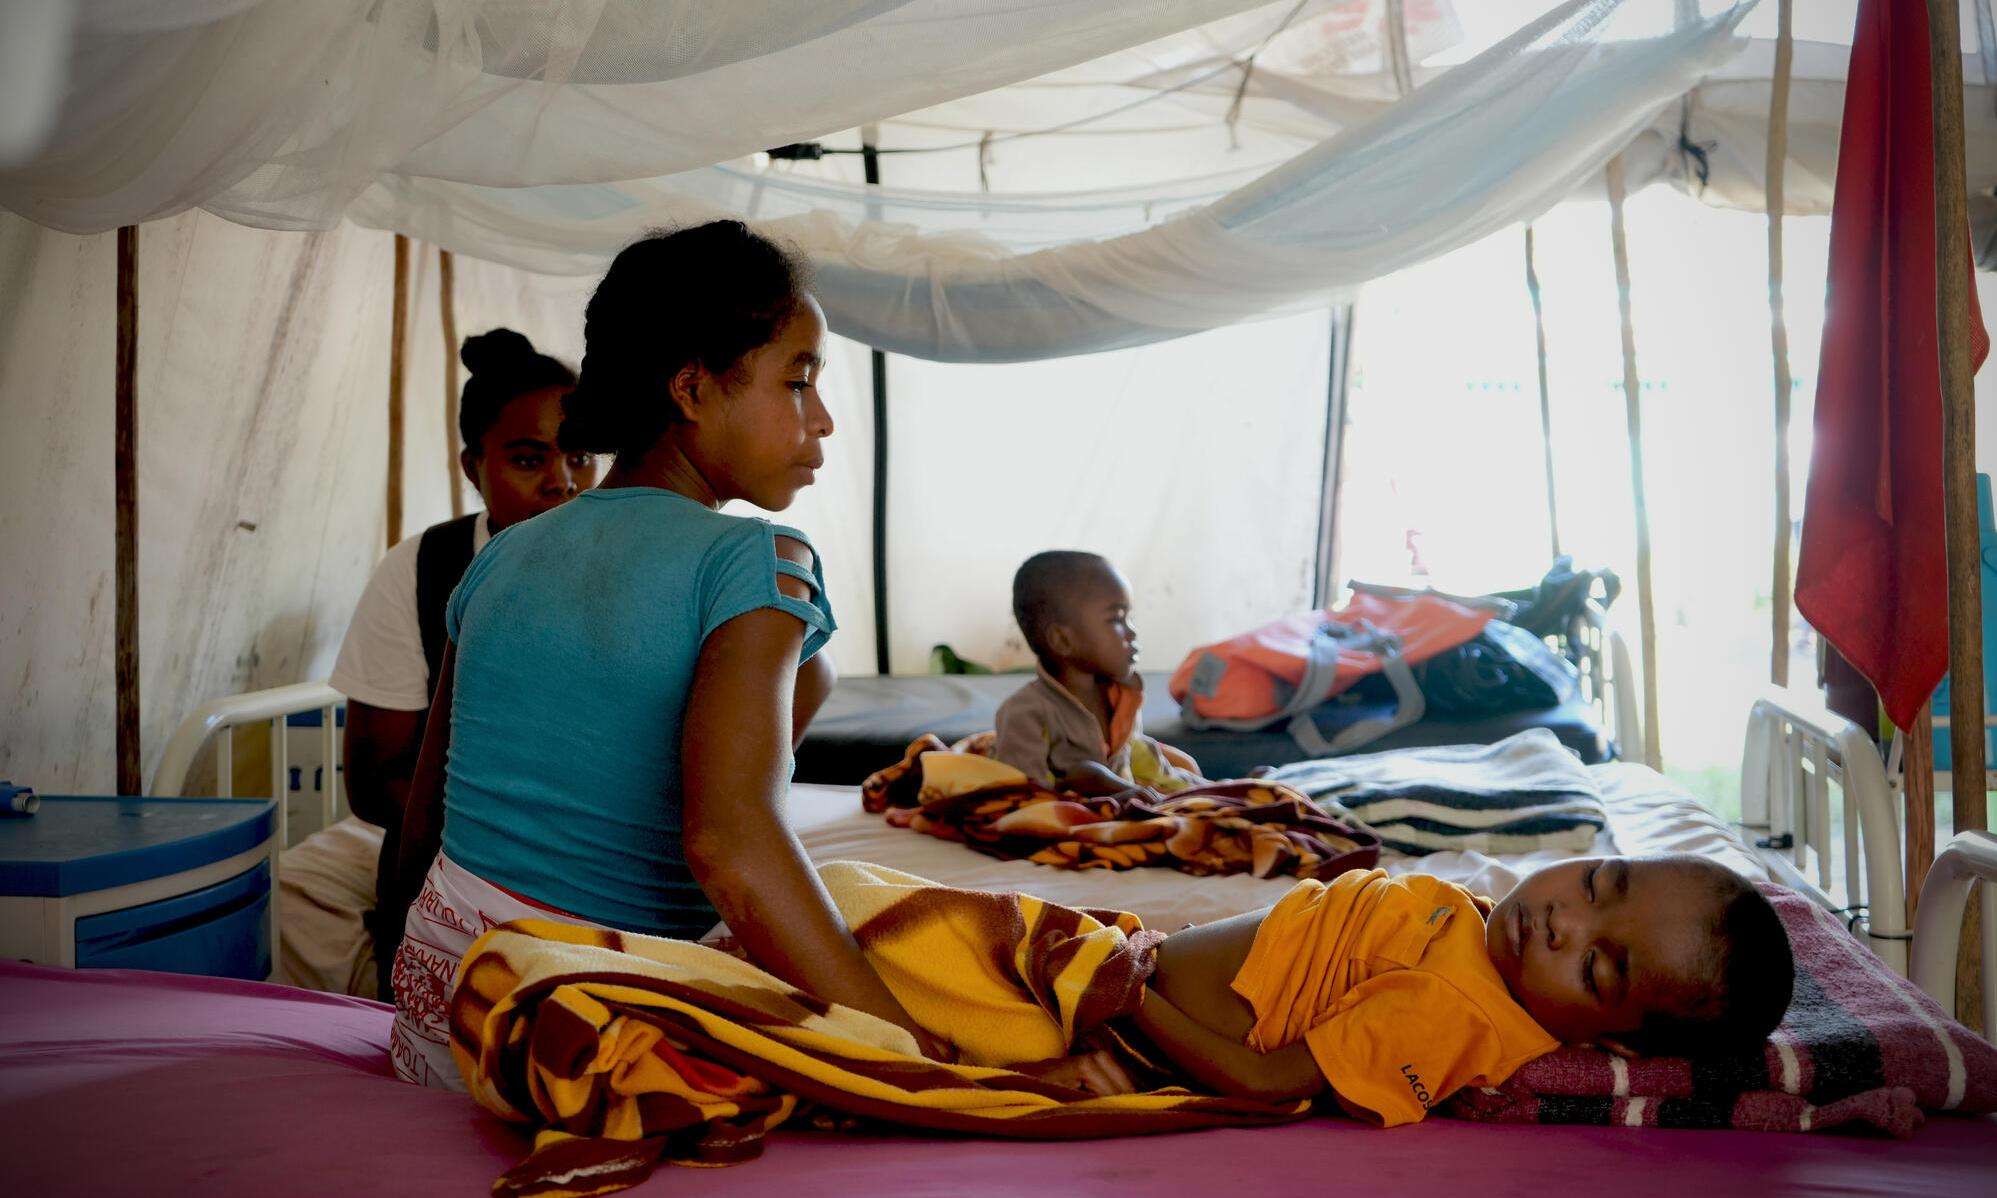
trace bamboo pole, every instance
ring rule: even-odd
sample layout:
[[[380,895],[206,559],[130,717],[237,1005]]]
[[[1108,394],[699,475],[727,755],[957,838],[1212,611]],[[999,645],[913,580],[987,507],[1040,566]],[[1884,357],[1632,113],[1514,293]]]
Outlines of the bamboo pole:
[[[1414,90],[1411,55],[1409,51],[1403,0],[1386,0],[1384,17],[1387,28],[1387,44],[1390,69],[1399,95],[1405,97]]]
[[[1920,891],[1936,855],[1936,829],[1934,795],[1933,720],[1931,704],[1923,704],[1911,728],[1900,733],[1906,738],[1902,762],[1902,784],[1905,836],[1907,926],[1912,927]]]
[[[409,242],[406,236],[397,233],[394,238],[394,293],[392,304],[387,441],[386,510],[386,539],[391,548],[402,539],[403,507],[404,405],[405,357],[408,310]]]
[[[1958,6],[1954,0],[1928,0],[1936,207],[1937,326],[1944,425],[1944,478],[1949,586],[1951,768],[1955,832],[1986,829],[1981,567],[1975,473],[1975,413],[1968,327],[1970,272],[1968,257],[1962,73]]]
[[[1339,594],[1342,504],[1346,437],[1349,427],[1349,372],[1355,309],[1350,302],[1331,309],[1328,367],[1326,422],[1321,481],[1317,547],[1313,593],[1313,608],[1330,608]]]
[[[136,421],[137,295],[138,226],[123,226],[116,234],[116,299],[114,445],[115,740],[115,793],[132,797],[142,793],[138,579],[138,515]]]
[[[440,322],[444,344],[445,414],[446,478],[448,482],[452,516],[458,518],[464,516],[465,504],[459,462],[459,433],[460,359],[454,303],[454,254],[440,247],[438,251],[440,288]]]
[[[1536,338],[1539,405],[1542,430],[1544,475],[1552,559],[1558,559],[1561,555],[1556,488],[1553,437],[1551,426],[1547,338],[1540,282],[1536,272],[1534,229],[1528,223],[1524,229],[1526,281],[1534,315]]]
[[[1775,531],[1772,591],[1771,681],[1778,686],[1789,685],[1790,613],[1792,604],[1791,529],[1791,460],[1788,440],[1791,422],[1792,382],[1783,294],[1783,247],[1784,179],[1788,134],[1788,115],[1793,53],[1793,0],[1780,0],[1765,167],[1771,350],[1774,375],[1775,458]]]
[[[1645,699],[1643,716],[1646,746],[1646,763],[1653,769],[1662,768],[1658,702],[1658,666],[1651,541],[1643,463],[1640,385],[1632,316],[1630,275],[1625,218],[1626,182],[1624,165],[1620,154],[1608,162],[1606,176],[1611,218],[1612,247],[1617,285],[1637,558],[1637,577]]]

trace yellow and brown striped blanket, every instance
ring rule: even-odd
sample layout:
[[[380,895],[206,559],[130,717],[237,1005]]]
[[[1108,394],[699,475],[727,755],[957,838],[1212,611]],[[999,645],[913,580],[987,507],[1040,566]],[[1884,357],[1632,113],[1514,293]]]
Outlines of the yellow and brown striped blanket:
[[[925,1060],[905,1030],[866,1014],[825,1003],[726,953],[691,943],[539,921],[512,922],[484,934],[467,952],[451,1004],[452,1052],[473,1096],[489,1111],[536,1129],[533,1151],[494,1184],[494,1194],[546,1196],[601,1194],[638,1183],[662,1160],[691,1165],[731,1165],[759,1155],[765,1135],[801,1109],[935,1130],[1020,1138],[1083,1138],[1277,1122],[1304,1116],[1308,1103],[1274,1105],[1198,1094],[1169,1083],[1133,1093],[1092,1093],[1085,1053],[1140,1081],[1168,1081],[1114,1025],[1140,1003],[1157,937],[1128,913],[1073,910],[1019,895],[956,890],[878,866],[839,861],[820,872],[873,966],[917,1021],[957,1049],[958,1064]]]
[[[1300,790],[1264,778],[1205,782],[1163,795],[1138,790],[1110,797],[1091,797],[1046,787],[990,755],[994,736],[987,731],[948,746],[931,733],[911,743],[901,761],[870,776],[861,787],[864,809],[884,815],[890,824],[961,843],[986,855],[1066,869],[1126,869],[1148,866],[1166,867],[1197,876],[1244,873],[1260,878],[1290,876],[1326,881],[1346,871],[1376,866],[1382,844],[1376,835],[1330,817]]]

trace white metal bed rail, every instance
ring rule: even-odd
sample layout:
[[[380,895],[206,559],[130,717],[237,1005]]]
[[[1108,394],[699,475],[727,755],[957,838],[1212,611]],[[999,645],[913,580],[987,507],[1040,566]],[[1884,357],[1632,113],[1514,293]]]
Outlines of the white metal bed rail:
[[[1621,760],[1641,763],[1647,759],[1642,720],[1637,704],[1637,687],[1629,649],[1623,637],[1608,627],[1605,610],[1590,600],[1568,630],[1568,639],[1579,651],[1582,695],[1599,713],[1605,725],[1610,728]]]
[[[224,798],[232,796],[234,779],[234,728],[267,722],[271,735],[271,797],[276,801],[280,846],[288,847],[289,760],[286,727],[289,716],[317,710],[321,715],[322,758],[324,763],[321,827],[330,826],[338,816],[340,792],[339,741],[336,709],[345,704],[345,697],[321,680],[223,697],[203,705],[183,720],[170,739],[149,791],[150,795],[179,796],[199,754],[212,738],[216,745],[217,793]]]
[[[1971,885],[1981,880],[1981,1017],[1984,1036],[1997,1035],[1997,836],[1979,830],[1958,833],[1943,850],[1931,868],[1920,895],[1912,944],[1912,979],[1951,1015],[1956,1014],[1956,987],[1959,946]]]
[[[1900,831],[1893,790],[1876,747],[1860,727],[1828,710],[1817,696],[1783,688],[1771,688],[1751,709],[1742,766],[1742,823],[1765,833],[1761,856],[1782,881],[1807,892],[1830,908],[1853,912],[1852,926],[1893,970],[1907,973],[1909,930]],[[1845,903],[1831,899],[1833,850],[1829,787],[1834,783],[1843,792],[1842,845]]]

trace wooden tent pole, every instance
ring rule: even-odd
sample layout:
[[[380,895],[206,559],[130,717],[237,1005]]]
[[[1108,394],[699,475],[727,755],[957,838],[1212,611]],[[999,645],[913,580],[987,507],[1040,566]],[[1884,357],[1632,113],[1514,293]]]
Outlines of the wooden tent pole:
[[[1660,722],[1658,706],[1658,667],[1651,542],[1644,477],[1640,387],[1632,315],[1630,273],[1625,220],[1626,178],[1620,153],[1607,164],[1606,177],[1610,207],[1612,246],[1617,286],[1637,557],[1637,577],[1645,699],[1643,714],[1647,764],[1653,769],[1661,769]]]
[[[1355,306],[1349,303],[1331,308],[1328,366],[1326,422],[1322,466],[1316,559],[1312,606],[1326,609],[1334,604],[1340,591],[1340,528],[1346,455],[1345,447],[1349,421],[1348,411],[1350,363]]]
[[[1962,73],[1958,6],[1954,0],[1928,0],[1936,207],[1937,326],[1944,425],[1944,477],[1949,594],[1950,696],[1954,832],[1987,828],[1983,717],[1985,712],[1982,638],[1981,563],[1976,495],[1974,399],[1968,328],[1970,272],[1968,257]]]
[[[408,308],[409,244],[407,236],[397,234],[394,238],[394,293],[392,303],[387,439],[386,503],[386,542],[391,548],[402,539],[403,509],[404,403],[405,356]]]
[[[1792,540],[1790,431],[1792,400],[1792,377],[1783,296],[1784,175],[1787,151],[1789,98],[1793,55],[1793,0],[1780,0],[1765,163],[1770,329],[1774,376],[1775,458],[1775,526],[1772,593],[1771,681],[1778,686],[1788,686],[1790,669],[1790,613],[1792,605],[1791,544]]]
[[[1536,337],[1539,404],[1542,429],[1544,474],[1552,559],[1561,557],[1561,545],[1558,523],[1553,437],[1551,426],[1547,338],[1540,282],[1536,272],[1534,229],[1530,223],[1524,229],[1526,281],[1534,315]]]
[[[123,226],[116,234],[116,285],[114,479],[115,706],[116,794],[131,796],[142,794],[138,582],[138,515],[136,421],[137,292],[138,226]]]
[[[1905,737],[1902,761],[1902,784],[1905,834],[1904,841],[1906,884],[1905,899],[1909,928],[1916,913],[1920,891],[1936,855],[1936,828],[1934,794],[1933,720],[1932,705],[1924,702],[1911,728],[1897,734]]]
[[[1414,90],[1411,57],[1408,44],[1404,6],[1404,0],[1386,0],[1384,18],[1387,29],[1387,44],[1390,67],[1398,95],[1405,97]]]
[[[445,416],[444,442],[446,449],[446,471],[452,516],[457,519],[465,514],[465,503],[459,461],[459,433],[460,358],[454,303],[454,254],[440,247],[438,251],[440,290],[440,322],[444,344]]]

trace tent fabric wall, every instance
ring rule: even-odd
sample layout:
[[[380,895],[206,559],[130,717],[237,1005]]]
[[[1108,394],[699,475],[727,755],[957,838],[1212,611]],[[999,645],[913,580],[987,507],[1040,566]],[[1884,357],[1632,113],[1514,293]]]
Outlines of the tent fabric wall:
[[[1133,616],[1151,668],[1168,668],[1190,647],[1312,604],[1329,364],[1331,314],[1316,312],[1211,331],[1145,348],[1059,361],[996,366],[891,358],[890,629],[893,671],[920,672],[931,645],[945,641],[971,659],[1010,668],[1032,664],[1010,616],[1011,575],[1022,560],[1043,548],[1079,548],[1102,553],[1123,571],[1136,596]]]
[[[174,724],[196,705],[221,694],[326,675],[366,577],[382,551],[391,237],[351,227],[305,236],[246,229],[203,213],[146,224],[140,237],[138,400],[142,736],[148,777]],[[53,793],[112,789],[112,358],[115,270],[114,235],[70,236],[0,215],[0,508],[0,681],[0,775]],[[407,508],[411,531],[449,515],[433,252],[421,270],[410,347]],[[471,332],[502,322],[547,338],[558,353],[574,354],[582,280],[548,280],[489,264],[459,263],[459,326]]]
[[[891,557],[896,669],[920,671],[935,640],[1005,666],[1024,663],[1008,612],[1010,571],[1029,553],[1058,543],[1098,549],[1119,563],[1144,595],[1138,619],[1156,663],[1221,630],[1309,602],[1329,331],[1322,312],[1206,333],[1152,349],[1012,367],[950,366],[898,359],[891,364]],[[146,224],[141,237],[139,403],[143,740],[148,774],[177,719],[221,694],[326,675],[382,541],[391,237],[351,227],[306,237],[246,229],[202,213]],[[112,780],[110,347],[114,274],[113,235],[70,236],[0,216],[0,262],[17,282],[0,299],[0,555],[12,565],[0,590],[0,674],[12,689],[0,721],[0,774],[52,792],[109,790]],[[866,347],[833,338],[823,387],[837,423],[820,481],[778,518],[803,527],[821,551],[841,628],[831,647],[844,672],[871,670],[871,418]],[[410,533],[450,513],[435,250],[413,246],[405,468]],[[455,296],[461,332],[507,324],[574,362],[589,279],[544,277],[461,258]]]

